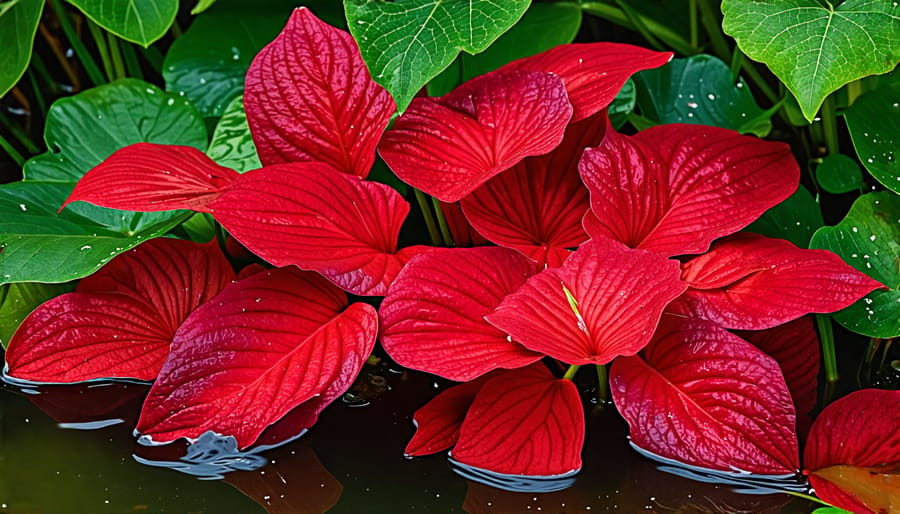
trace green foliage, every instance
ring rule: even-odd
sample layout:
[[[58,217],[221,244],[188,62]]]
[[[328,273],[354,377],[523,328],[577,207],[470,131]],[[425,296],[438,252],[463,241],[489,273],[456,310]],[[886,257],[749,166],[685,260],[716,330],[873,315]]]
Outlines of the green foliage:
[[[728,66],[718,58],[702,54],[683,59],[674,59],[660,68],[642,71],[634,79],[638,87],[638,103],[642,116],[658,124],[671,123],[683,123],[709,125],[727,128],[763,137],[768,134],[772,126],[770,119],[776,110],[764,110],[758,106],[745,82],[740,78],[735,82]]]
[[[376,0],[343,0],[349,29],[360,46],[361,53],[375,81],[387,89],[398,105],[398,111],[402,112],[425,84],[449,65],[461,50],[474,54],[482,52],[522,17],[531,0],[510,0],[500,3],[489,0],[399,0],[395,2],[384,2]]]
[[[755,222],[745,230],[774,238],[785,239],[802,248],[807,248],[813,233],[824,225],[820,207],[810,192],[805,187],[800,186],[797,191],[784,201],[767,211]]]
[[[124,39],[146,47],[163,36],[173,23],[178,9],[178,0],[67,0],[72,4],[79,8],[86,16],[102,27]]]
[[[817,182],[822,189],[830,193],[837,194],[845,193],[860,189],[863,184],[863,177],[857,162],[848,156],[841,154],[833,154],[825,157],[815,170]]]
[[[45,284],[31,282],[25,283],[8,284],[0,287],[0,345],[5,349],[14,332],[25,318],[37,307],[44,302],[72,289],[71,284]]]
[[[823,227],[815,233],[810,244],[814,248],[830,250],[838,255],[853,267],[885,285],[891,289],[874,291],[851,306],[834,314],[835,320],[850,330],[870,337],[891,338],[900,336],[900,269],[897,264],[900,260],[900,197],[887,191],[863,195],[856,200],[847,216],[835,227]]]
[[[44,5],[44,0],[10,0],[0,3],[0,48],[4,49],[0,53],[0,98],[7,93],[18,81],[24,73],[31,58],[33,42]]]
[[[894,68],[900,56],[900,18],[897,4],[889,0],[849,0],[831,3],[817,0],[724,0],[722,6],[724,31],[736,39],[738,46],[749,58],[763,62],[780,78],[796,97],[806,119],[811,122],[826,96],[851,81],[873,74],[885,73]]]
[[[242,173],[262,166],[259,160],[255,145],[252,139],[243,104],[243,96],[238,96],[231,101],[215,128],[207,153],[207,155],[221,165],[233,169]]]
[[[608,108],[608,115],[612,126],[616,129],[620,128],[627,122],[635,107],[637,96],[637,89],[633,79],[629,79],[624,85]]]
[[[859,159],[872,176],[882,184],[896,193],[900,193],[900,168],[894,154],[900,144],[900,86],[885,84],[861,96],[843,113]]]

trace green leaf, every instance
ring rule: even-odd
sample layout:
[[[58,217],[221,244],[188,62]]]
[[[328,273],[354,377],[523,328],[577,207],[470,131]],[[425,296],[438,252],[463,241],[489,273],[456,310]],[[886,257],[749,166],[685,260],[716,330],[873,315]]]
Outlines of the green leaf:
[[[812,248],[826,249],[835,253],[856,269],[887,286],[890,290],[875,290],[849,307],[834,314],[833,318],[849,330],[871,337],[891,338],[900,336],[900,267],[900,197],[888,191],[862,195],[856,200],[846,217],[834,227],[823,227],[815,233],[810,244]]]
[[[46,284],[31,282],[24,283],[8,284],[0,287],[0,343],[5,350],[10,339],[23,320],[37,307],[48,300],[73,289],[72,284]]]
[[[758,220],[748,226],[745,230],[773,238],[786,239],[801,248],[807,248],[814,232],[825,224],[818,204],[811,193],[804,186],[799,186],[797,191],[781,203],[765,212]]]
[[[629,79],[624,85],[608,108],[608,116],[613,127],[617,130],[623,126],[627,122],[635,107],[637,94],[635,84],[633,79]]]
[[[216,0],[198,0],[194,8],[189,12],[193,15],[199,14],[203,12],[214,4]]]
[[[31,58],[34,39],[44,5],[44,0],[10,0],[0,3],[0,48],[4,49],[0,53],[0,97],[4,96],[18,81],[25,72]]]
[[[67,0],[79,9],[89,18],[102,27],[124,39],[147,47],[163,36],[173,23],[178,9],[178,0]]]
[[[852,514],[851,512],[837,507],[821,507],[814,510],[811,514]]]
[[[859,159],[873,177],[886,187],[896,193],[900,193],[900,170],[894,154],[900,144],[900,87],[885,84],[872,91],[866,93],[857,98],[853,105],[844,111],[844,116]]]
[[[221,116],[231,100],[243,93],[245,75],[250,64],[257,53],[277,35],[284,26],[290,12],[283,11],[277,14],[236,12],[221,10],[217,7],[213,10],[196,18],[188,30],[171,45],[163,64],[163,74],[167,90],[182,94],[195,105],[204,116]]]
[[[211,158],[221,165],[235,170],[241,173],[262,167],[250,131],[243,105],[243,96],[238,96],[231,101],[215,128],[210,145],[206,153]]]
[[[763,62],[779,77],[796,97],[807,120],[812,121],[826,96],[852,81],[873,74],[886,73],[895,67],[900,56],[900,18],[897,3],[890,0],[848,0],[833,3],[816,0],[723,0],[723,30],[737,41],[738,46],[749,58]]]
[[[389,91],[398,105],[398,111],[402,112],[422,87],[450,64],[461,50],[474,54],[482,52],[522,17],[531,0],[508,0],[501,2],[490,0],[400,0],[393,2],[374,0],[343,0],[350,32],[359,44],[362,56],[375,80]]]
[[[822,189],[833,194],[839,194],[857,190],[861,188],[863,184],[863,179],[861,170],[855,160],[843,154],[833,154],[825,157],[822,162],[815,168],[816,180]]]
[[[728,65],[716,57],[702,54],[683,59],[674,59],[660,68],[639,72],[634,79],[638,87],[638,103],[642,116],[659,124],[672,123],[685,123],[717,126],[765,137],[773,127],[770,120],[775,110],[765,111],[757,105],[749,89],[741,78],[734,82]]]
[[[25,179],[31,181],[76,182],[85,173],[121,147],[140,142],[186,145],[205,150],[207,139],[206,129],[202,118],[190,104],[177,95],[165,93],[155,86],[136,79],[124,79],[56,101],[49,110],[44,136],[49,151],[29,160],[24,167]]]

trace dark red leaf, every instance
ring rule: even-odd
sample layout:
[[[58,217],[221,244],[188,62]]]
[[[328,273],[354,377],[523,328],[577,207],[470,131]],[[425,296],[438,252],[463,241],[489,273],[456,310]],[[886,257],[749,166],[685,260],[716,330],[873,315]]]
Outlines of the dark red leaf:
[[[45,303],[28,316],[11,339],[6,355],[9,376],[35,382],[75,382],[103,378],[130,378],[152,381],[156,377],[168,353],[171,340],[183,320],[200,305],[215,295],[234,279],[234,273],[215,243],[201,245],[188,241],[158,238],[146,242],[132,250],[118,256],[96,273],[81,282],[74,293],[64,294]]]
[[[487,322],[484,317],[493,311],[505,296],[513,292],[536,271],[534,263],[515,251],[497,247],[481,247],[466,249],[435,249],[412,258],[392,285],[380,307],[382,345],[393,359],[403,366],[434,373],[453,380],[466,381],[498,368],[515,368],[525,366],[541,358],[542,354],[533,352],[508,339],[507,335]]]
[[[800,468],[794,410],[788,390],[777,362],[749,343],[710,322],[667,315],[662,320],[653,341],[646,348],[643,355],[617,359],[611,367],[611,391],[617,408],[629,424],[632,443],[649,452],[690,465],[716,470],[778,475],[793,473]]]
[[[247,72],[244,100],[248,121],[261,162],[265,165],[299,161],[318,161],[326,163],[341,171],[366,178],[374,162],[376,146],[396,107],[389,94],[371,79],[355,42],[349,34],[326,24],[315,17],[309,9],[301,7],[294,12],[281,34],[257,55]]]
[[[749,233],[742,233],[717,242],[709,252],[686,262],[683,266],[682,279],[691,286],[673,307],[674,311],[710,320],[730,329],[759,330],[773,327],[807,314],[833,312],[846,307],[873,290],[884,286],[846,264],[837,256],[829,251],[801,249],[789,242]],[[734,271],[744,271],[743,277]]]
[[[346,291],[359,295],[383,295],[404,264],[424,247],[396,248],[399,231],[409,209],[408,203],[391,187],[336,171],[324,163],[293,163],[270,166],[243,174],[211,205],[214,217],[238,240],[257,255],[277,266],[296,265],[304,269],[317,271]]]
[[[443,97],[435,98],[415,98],[407,110],[385,134],[378,148],[383,159],[402,181],[446,202],[458,201],[490,178],[511,167],[526,157],[547,153],[560,143],[572,112],[562,80],[557,76],[547,73],[513,71],[483,75],[470,80]]]
[[[585,227],[590,235],[611,237],[632,247],[647,249],[668,256],[705,252],[713,240],[741,229],[756,219],[764,212],[789,196],[798,186],[799,168],[787,145],[761,140],[726,129],[693,125],[670,124],[653,127],[632,136],[620,135],[610,128],[600,146],[585,151],[579,166],[582,179],[590,191],[592,212],[597,218],[587,220]]]
[[[134,423],[140,410],[143,400],[149,389],[149,385],[118,382],[110,382],[101,384],[95,383],[76,385],[44,385],[27,395],[28,400],[62,426],[69,428],[95,428],[121,423]]]
[[[461,426],[468,410],[476,395],[491,375],[485,375],[475,380],[454,386],[440,393],[414,413],[413,420],[416,427],[416,432],[408,444],[404,452],[406,456],[421,456],[436,453],[450,448],[457,442]]]
[[[628,78],[639,71],[659,67],[668,62],[674,55],[670,52],[657,52],[627,44],[601,42],[599,43],[581,43],[562,45],[533,56],[517,60],[504,66],[501,70],[545,71],[558,75],[564,80],[570,101],[574,107],[573,121],[578,121],[593,115],[607,107],[613,100]]]
[[[251,446],[266,428],[296,407],[327,392],[331,384],[356,374],[373,347],[377,333],[377,316],[372,306],[356,303],[347,307],[345,295],[317,274],[288,267],[262,272],[233,284],[190,316],[175,336],[170,354],[146,401],[136,431],[154,443],[167,443],[182,437],[193,440],[207,431],[235,437],[241,449]]]
[[[605,112],[581,122],[569,125],[562,143],[549,154],[527,158],[508,171],[491,179],[461,201],[467,219],[478,232],[496,244],[521,251],[542,266],[558,267],[570,253],[567,249],[576,247],[588,238],[581,225],[582,218],[589,209],[588,192],[582,183],[578,171],[578,162],[584,149],[599,144],[602,140],[606,126]]]
[[[577,387],[569,380],[555,378],[542,364],[538,363],[527,368],[503,373],[487,381],[477,394],[462,425],[457,443],[451,454],[453,459],[463,464],[497,473],[536,476],[551,476],[569,474],[580,470],[582,464],[581,455],[585,431],[584,413]]]
[[[440,202],[440,206],[451,233],[455,246],[460,247],[470,247],[483,245],[489,242],[474,229],[464,215],[459,202],[450,203],[444,202]]]
[[[804,463],[809,472],[810,482],[818,496],[831,504],[856,512],[893,512],[900,497],[900,400],[900,391],[865,389],[847,395],[825,408],[813,424],[804,453]]]
[[[84,201],[100,206],[115,209],[146,212],[185,209],[208,212],[208,204],[217,197],[226,186],[239,175],[236,171],[220,166],[202,152],[192,147],[143,143],[138,143],[120,149],[83,176],[61,208],[75,201]]]
[[[516,293],[506,297],[493,313],[486,316],[489,322],[509,334],[528,349],[545,354],[571,364],[606,364],[619,355],[633,355],[649,342],[661,314],[667,304],[682,293],[686,286],[679,279],[679,264],[648,251],[630,249],[615,241],[603,238],[586,242],[559,268],[547,269],[529,279]],[[577,314],[565,292],[567,288],[577,307]]]

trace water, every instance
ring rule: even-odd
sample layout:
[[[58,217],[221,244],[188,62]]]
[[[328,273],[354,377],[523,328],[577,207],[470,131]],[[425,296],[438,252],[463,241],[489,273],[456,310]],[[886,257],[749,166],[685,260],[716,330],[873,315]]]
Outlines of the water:
[[[757,495],[736,494],[727,486],[698,482],[657,470],[657,464],[629,448],[624,424],[614,411],[595,410],[588,415],[588,440],[583,454],[585,467],[570,487],[561,491],[540,493],[502,491],[456,474],[445,455],[406,460],[401,453],[413,430],[409,415],[437,392],[433,378],[415,373],[383,374],[389,388],[375,387],[357,392],[370,397],[369,404],[361,408],[338,404],[326,409],[317,425],[301,438],[276,449],[263,452],[245,462],[248,469],[265,462],[263,468],[227,473],[223,480],[203,480],[175,470],[141,464],[134,458],[176,462],[184,450],[183,444],[151,449],[137,445],[131,433],[146,387],[132,384],[109,387],[60,386],[36,397],[8,388],[0,389],[0,513],[102,513],[109,512],[244,513],[331,512],[335,513],[408,512],[448,513],[459,512],[554,512],[811,512],[816,505],[783,494]]]

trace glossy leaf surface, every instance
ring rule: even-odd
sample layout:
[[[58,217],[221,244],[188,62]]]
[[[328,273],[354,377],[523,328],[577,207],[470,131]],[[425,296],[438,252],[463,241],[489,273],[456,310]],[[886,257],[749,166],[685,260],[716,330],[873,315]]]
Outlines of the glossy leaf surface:
[[[133,0],[125,3],[106,0],[68,0],[77,7],[89,18],[100,26],[124,39],[147,47],[164,35],[174,21],[178,10],[178,0]]]
[[[0,97],[4,96],[18,81],[25,72],[31,59],[33,43],[44,5],[43,0],[20,0],[15,2],[6,2],[6,5],[0,5],[0,46],[5,50],[0,58]]]
[[[47,301],[66,292],[70,292],[74,286],[70,284],[46,284],[34,282],[24,282],[0,286],[0,345],[5,350],[13,334],[25,318],[36,308]]]
[[[230,102],[216,125],[206,154],[219,165],[232,169],[241,173],[262,167],[249,127],[243,103],[243,96],[237,96]]]
[[[857,154],[864,167],[883,185],[894,192],[900,194],[900,167],[896,160],[900,155],[895,155],[896,149],[900,144],[900,86],[884,84],[875,90],[862,95],[843,113]],[[895,24],[900,25],[895,19]]]
[[[414,413],[413,420],[416,427],[416,432],[404,451],[406,456],[421,456],[436,453],[450,448],[458,441],[460,429],[468,411],[478,392],[483,386],[487,376],[457,385],[443,391]]]
[[[835,194],[839,194],[854,191],[859,191],[863,186],[863,177],[859,167],[855,160],[848,156],[840,153],[835,153],[824,157],[822,161],[815,169],[817,183],[826,191]],[[845,120],[849,118],[845,114]]]
[[[824,225],[821,208],[816,200],[808,189],[801,185],[792,195],[782,202],[766,211],[755,221],[746,227],[746,231],[755,233],[772,238],[788,240],[800,248],[807,248],[814,232]]]

